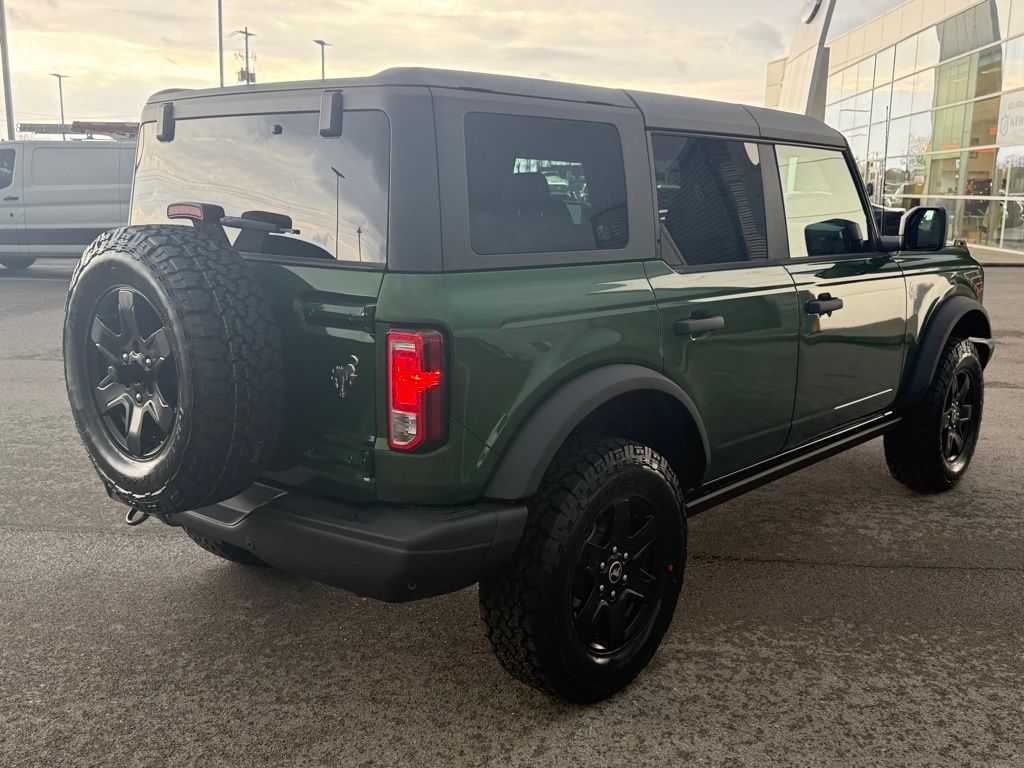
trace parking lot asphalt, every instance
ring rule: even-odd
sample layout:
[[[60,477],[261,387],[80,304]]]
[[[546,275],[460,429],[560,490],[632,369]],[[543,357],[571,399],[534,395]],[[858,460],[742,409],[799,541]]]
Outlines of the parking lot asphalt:
[[[586,709],[559,703],[511,681],[490,654],[477,612],[475,587],[438,599],[392,607],[278,572],[234,566],[203,552],[178,531],[154,522],[128,529],[123,508],[107,499],[76,436],[63,389],[60,328],[70,266],[35,266],[22,279],[0,278],[0,766],[631,766],[1024,766],[1024,270],[989,268],[986,302],[996,327],[997,353],[989,369],[982,438],[970,472],[958,489],[936,497],[916,496],[889,479],[878,440],[724,505],[691,521],[689,565],[676,619],[652,665],[635,683],[610,701]]]

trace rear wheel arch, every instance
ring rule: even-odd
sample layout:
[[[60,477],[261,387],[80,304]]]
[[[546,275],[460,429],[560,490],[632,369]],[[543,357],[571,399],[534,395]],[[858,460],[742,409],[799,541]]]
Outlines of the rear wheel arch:
[[[976,345],[983,368],[989,362],[994,348],[989,316],[983,305],[974,299],[961,295],[955,295],[943,301],[932,313],[925,325],[915,354],[908,367],[897,403],[898,407],[905,408],[913,405],[920,400],[931,384],[947,343],[952,338],[970,339]]]
[[[679,477],[685,491],[699,483],[709,462],[707,434],[695,404],[679,386],[655,370],[634,364],[614,364],[588,371],[557,389],[529,416],[504,453],[485,491],[485,497],[502,499],[521,499],[533,495],[539,487],[545,472],[566,440],[580,432],[627,438],[646,444],[666,457]]]

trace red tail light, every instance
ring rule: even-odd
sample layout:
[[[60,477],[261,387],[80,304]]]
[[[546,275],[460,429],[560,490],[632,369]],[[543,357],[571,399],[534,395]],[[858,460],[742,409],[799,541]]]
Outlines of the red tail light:
[[[388,331],[387,339],[388,353],[389,442],[392,449],[409,451],[443,442],[446,436],[447,416],[445,412],[444,352],[442,334],[436,330],[404,331]]]

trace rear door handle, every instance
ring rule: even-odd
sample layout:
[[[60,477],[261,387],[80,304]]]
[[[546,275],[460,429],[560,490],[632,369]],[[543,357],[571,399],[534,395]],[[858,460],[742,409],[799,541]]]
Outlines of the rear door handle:
[[[691,318],[683,320],[677,320],[675,323],[675,331],[676,335],[685,336],[695,336],[717,330],[722,330],[725,326],[725,319],[721,316],[714,316],[703,318]]]
[[[833,297],[827,293],[823,293],[818,296],[816,300],[808,301],[805,306],[805,312],[809,315],[826,315],[830,316],[833,312],[841,310],[845,305],[842,299]]]
[[[3,197],[4,202],[5,201],[16,201],[20,199],[18,196],[10,195],[7,196]]]

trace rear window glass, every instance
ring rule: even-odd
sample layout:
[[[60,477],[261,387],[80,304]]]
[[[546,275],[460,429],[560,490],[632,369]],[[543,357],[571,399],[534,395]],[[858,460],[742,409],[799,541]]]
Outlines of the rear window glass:
[[[83,144],[64,148],[58,144],[53,147],[35,148],[32,153],[32,159],[30,172],[32,184],[38,186],[62,186],[73,185],[80,186],[113,185],[118,184],[118,147],[93,147]]]
[[[619,133],[612,124],[495,114],[473,113],[466,116],[465,125],[471,245],[478,254],[518,254],[625,248],[629,237],[623,157]]]
[[[290,217],[295,233],[268,234],[251,230],[226,229],[235,246],[243,252],[283,257],[339,260],[375,264],[386,264],[389,179],[390,126],[385,114],[377,111],[345,112],[343,136],[325,139],[319,135],[319,116],[315,113],[235,116],[177,120],[173,142],[157,142],[154,123],[145,124],[135,181],[131,222],[135,224],[166,222],[167,205],[184,201],[221,205],[228,216],[277,214]]]

